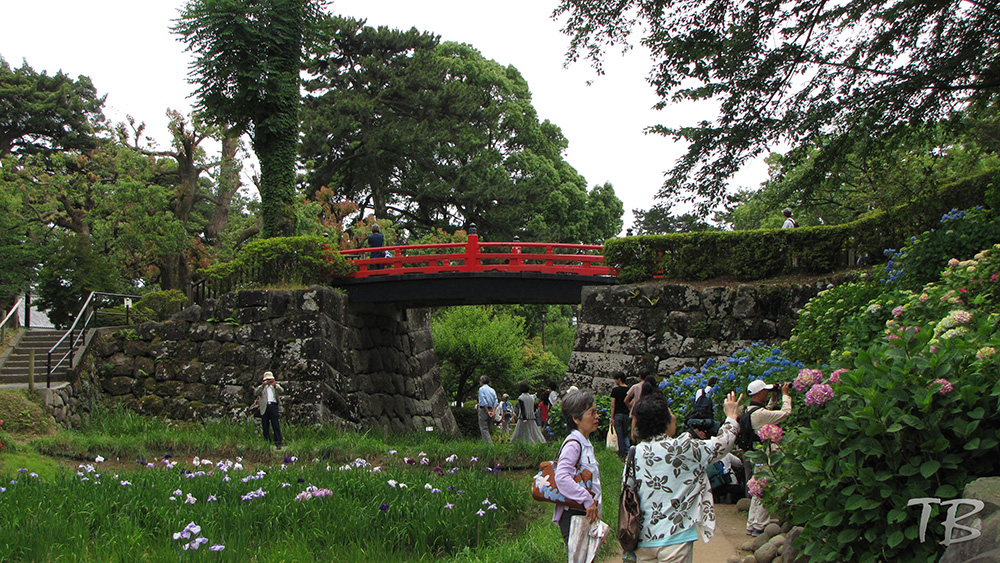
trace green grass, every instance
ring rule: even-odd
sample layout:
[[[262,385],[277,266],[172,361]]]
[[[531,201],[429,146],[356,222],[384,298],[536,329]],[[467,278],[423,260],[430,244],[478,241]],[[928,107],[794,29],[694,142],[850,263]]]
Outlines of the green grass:
[[[140,416],[118,409],[96,410],[83,432],[66,431],[17,441],[16,452],[0,452],[0,540],[0,561],[173,561],[180,560],[261,561],[512,562],[557,562],[567,557],[556,525],[551,522],[552,505],[530,500],[531,478],[540,461],[554,457],[558,444],[507,444],[495,446],[425,434],[385,437],[381,433],[351,434],[327,427],[289,425],[285,430],[287,449],[279,454],[268,447],[255,423],[235,424],[219,422],[177,424]],[[605,488],[605,521],[615,523],[621,463],[615,454],[597,446]],[[184,542],[172,538],[190,522],[198,524],[208,542],[197,551],[180,549]],[[331,490],[331,496],[303,501],[294,499],[311,485]],[[223,471],[223,459],[235,461],[239,455],[244,468]],[[267,492],[263,497],[243,500],[243,495],[259,489]],[[340,470],[360,459],[369,466]],[[194,465],[195,457],[211,459],[212,465]],[[205,550],[213,543],[226,546],[220,553]],[[299,458],[293,463],[283,463],[285,456]],[[101,463],[92,462],[99,454],[107,459]],[[198,501],[185,504],[188,493]]]

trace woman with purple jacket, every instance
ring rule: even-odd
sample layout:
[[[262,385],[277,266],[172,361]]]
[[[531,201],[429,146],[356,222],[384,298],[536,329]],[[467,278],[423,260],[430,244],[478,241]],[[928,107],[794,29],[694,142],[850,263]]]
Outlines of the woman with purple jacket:
[[[579,502],[586,508],[586,512],[557,503],[554,510],[553,521],[559,525],[564,542],[568,543],[571,520],[572,516],[586,516],[592,524],[601,518],[601,490],[599,470],[593,446],[589,440],[589,435],[598,427],[599,418],[593,394],[588,391],[576,391],[569,394],[562,400],[562,412],[567,424],[573,430],[561,445],[555,472],[555,486],[567,499]],[[593,477],[593,495],[572,479],[580,468],[590,470]]]

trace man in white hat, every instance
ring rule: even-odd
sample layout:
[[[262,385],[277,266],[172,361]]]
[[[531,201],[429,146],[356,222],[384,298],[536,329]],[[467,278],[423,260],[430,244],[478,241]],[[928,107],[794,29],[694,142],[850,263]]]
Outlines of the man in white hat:
[[[786,382],[781,386],[782,404],[781,408],[777,409],[777,393],[771,393],[779,388],[773,384],[767,384],[762,380],[754,380],[749,383],[747,388],[751,401],[747,409],[750,414],[751,425],[756,434],[765,424],[777,424],[788,418],[792,411],[792,402],[789,393],[790,384]],[[747,534],[753,536],[760,535],[770,520],[770,516],[758,497],[752,497],[747,522]],[[748,482],[753,474],[753,463],[743,463]],[[768,401],[769,394],[771,394],[770,401]]]
[[[257,405],[261,414],[262,428],[265,440],[272,441],[269,430],[273,425],[273,441],[278,451],[282,449],[282,437],[279,420],[279,414],[280,396],[283,391],[282,387],[277,383],[271,371],[266,371],[263,375],[263,380],[261,385],[255,388],[254,393],[257,399]]]

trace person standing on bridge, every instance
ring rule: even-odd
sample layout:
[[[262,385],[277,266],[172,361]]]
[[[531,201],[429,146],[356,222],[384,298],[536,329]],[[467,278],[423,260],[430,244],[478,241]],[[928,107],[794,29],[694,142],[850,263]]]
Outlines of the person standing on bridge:
[[[384,237],[380,231],[380,227],[377,223],[372,225],[372,233],[367,238],[367,245],[372,248],[385,247],[385,242]],[[383,258],[387,255],[385,250],[368,253],[370,258]],[[378,270],[384,269],[385,264],[371,265],[369,269]]]
[[[488,444],[492,444],[491,432],[494,414],[494,410],[497,406],[497,396],[495,391],[488,385],[490,380],[488,376],[483,375],[480,379],[480,383],[477,406],[479,427],[483,438]]]

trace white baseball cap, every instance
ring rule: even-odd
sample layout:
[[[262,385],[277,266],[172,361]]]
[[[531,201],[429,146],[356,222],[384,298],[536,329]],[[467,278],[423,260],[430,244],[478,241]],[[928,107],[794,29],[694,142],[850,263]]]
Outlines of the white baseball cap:
[[[750,382],[747,388],[750,395],[754,395],[758,393],[763,390],[770,390],[776,387],[772,384],[767,384],[762,380],[755,380]]]

